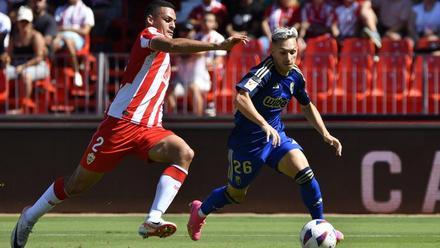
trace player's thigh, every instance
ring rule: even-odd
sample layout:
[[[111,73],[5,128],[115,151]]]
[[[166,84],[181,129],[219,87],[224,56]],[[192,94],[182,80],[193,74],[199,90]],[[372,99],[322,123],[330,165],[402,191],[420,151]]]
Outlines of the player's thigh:
[[[238,189],[243,189],[249,186],[250,184],[260,172],[261,168],[264,164],[264,160],[245,151],[234,150],[230,149],[229,151],[228,158],[229,163],[228,170],[228,182],[231,187]]]
[[[292,149],[284,155],[278,164],[278,171],[292,178],[294,178],[298,172],[307,167],[309,167],[309,165],[308,161],[303,152],[299,149]]]
[[[166,163],[175,163],[179,165],[184,167],[188,167],[190,162],[191,162],[194,155],[194,152],[184,140],[175,134],[171,133],[170,135],[167,135],[151,147],[148,151],[148,158],[154,161]]]
[[[87,170],[87,169],[80,165],[79,165],[69,178],[66,183],[65,188],[66,193],[70,196],[74,196],[82,193],[88,190],[89,189],[98,182],[100,181],[104,174],[104,173]]]
[[[294,177],[299,170],[308,166],[308,162],[303,153],[302,152],[302,147],[292,138],[287,136],[285,132],[281,132],[280,135],[281,141],[281,145],[273,149],[268,157],[266,162],[269,166],[277,171],[290,177]]]
[[[100,173],[112,171],[119,163],[122,158],[135,150],[135,145],[133,141],[136,139],[137,135],[140,131],[140,127],[127,121],[111,117],[106,117],[104,121],[102,122],[93,136],[89,144],[84,152],[80,162],[80,165],[87,170]]]

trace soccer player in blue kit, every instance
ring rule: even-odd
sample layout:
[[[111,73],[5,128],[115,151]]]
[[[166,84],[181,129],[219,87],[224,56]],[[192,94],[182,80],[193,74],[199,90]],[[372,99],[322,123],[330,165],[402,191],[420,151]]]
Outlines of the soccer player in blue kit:
[[[298,49],[297,40],[298,33],[296,29],[283,27],[275,29],[272,35],[271,55],[251,70],[236,86],[238,92],[235,99],[237,111],[235,115],[235,127],[230,135],[228,143],[229,152],[228,185],[213,190],[209,196],[202,202],[195,199],[191,204],[191,211],[187,227],[191,240],[199,240],[201,236],[201,230],[206,218],[210,213],[223,207],[227,204],[243,202],[250,184],[258,174],[263,165],[267,165],[271,168],[295,180],[299,185],[303,202],[308,209],[313,219],[324,219],[323,212],[323,204],[319,185],[299,144],[293,139],[286,135],[281,118],[282,111],[293,96],[301,105],[301,109],[309,123],[322,135],[323,140],[335,148],[337,156],[341,156],[342,146],[339,140],[331,135],[326,128],[318,111],[311,101],[305,89],[305,80],[300,70],[295,64]],[[339,231],[335,231],[338,242],[343,239],[343,234]]]

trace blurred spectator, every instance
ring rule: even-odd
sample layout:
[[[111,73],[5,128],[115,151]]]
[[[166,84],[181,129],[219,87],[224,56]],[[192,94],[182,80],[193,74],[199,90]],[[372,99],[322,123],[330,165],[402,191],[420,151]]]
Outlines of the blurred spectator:
[[[339,31],[340,31],[342,36],[339,38],[343,38],[347,36],[357,36],[361,35],[361,30],[369,37],[378,48],[382,47],[380,35],[377,30],[377,17],[372,8],[372,5],[370,0],[330,0],[325,1],[335,8],[336,19],[337,17]],[[352,32],[347,30],[341,30],[349,27],[347,25],[355,24],[353,23],[356,22],[356,34],[352,35]],[[364,27],[361,29],[359,28]]]
[[[64,47],[67,49],[72,59],[73,67],[75,73],[74,76],[74,84],[81,87],[83,83],[82,78],[79,72],[79,66],[76,52],[80,50],[84,47],[87,38],[90,34],[91,29],[95,24],[93,11],[80,0],[68,0],[67,4],[57,8],[55,12],[55,17],[58,27],[58,33],[53,43],[53,50],[55,52]]]
[[[412,35],[415,40],[417,40],[422,37],[425,37],[429,39],[438,39],[440,35],[440,3],[436,0],[424,0],[422,3],[418,4],[413,7],[414,16],[412,25],[415,32]]]
[[[301,12],[301,28],[299,36],[301,39],[314,37],[328,33],[335,35],[337,32],[337,27],[335,19],[335,15],[332,7],[323,0],[311,0],[311,2],[306,3],[304,7]]]
[[[11,20],[11,21],[13,28],[17,18],[17,13],[18,9],[22,6],[26,6],[27,2],[27,0],[8,0],[7,3],[7,14]]]
[[[0,44],[3,44],[1,45],[0,46],[0,54],[3,54],[8,46],[9,42],[9,37],[11,30],[11,22],[8,16],[0,12]]]
[[[262,29],[263,33],[266,37],[270,38],[274,29],[278,27],[292,27],[299,28],[301,20],[301,16],[300,12],[301,10],[299,2],[296,0],[277,0],[272,4],[265,10],[264,17],[262,24]]]
[[[394,40],[399,40],[409,35],[410,26],[409,22],[412,11],[412,4],[411,0],[374,0],[372,1],[374,8],[378,9],[379,31],[382,36],[390,38]]]
[[[359,36],[360,20],[360,4],[354,0],[344,0],[342,5],[339,5],[335,10],[335,14],[338,30],[338,32],[334,35],[339,39],[337,40],[342,40],[348,37],[354,37]]]
[[[240,33],[247,36],[251,38],[257,38],[261,36],[261,26],[260,24],[262,20],[262,9],[260,4],[258,1],[250,0],[239,0],[237,6],[229,10],[228,23],[226,27],[226,33],[230,36],[236,33]]]
[[[186,1],[181,1],[181,9],[177,12],[176,13],[177,16],[175,17],[177,18],[176,22],[179,23],[183,23],[188,20],[187,19],[190,13],[196,6],[200,4],[201,0],[184,0]],[[235,0],[231,0],[233,1]]]
[[[99,37],[104,37],[108,31],[109,26],[114,19],[120,17],[122,13],[122,0],[89,0],[88,3],[92,10],[93,10],[95,22],[95,26],[92,31],[92,36],[94,37],[98,36]]]
[[[2,13],[6,15],[8,14],[8,0],[0,0],[0,13]]]
[[[210,73],[215,76],[222,71],[224,64],[224,60],[226,55],[226,51],[216,50],[218,51],[211,51],[194,55],[177,55],[174,59],[177,69],[175,77],[173,81],[174,87],[172,94],[169,96],[168,101],[171,109],[175,109],[176,105],[175,97],[184,95],[186,89],[192,97],[192,108],[195,115],[200,116],[204,114],[204,95],[210,91],[212,85]],[[204,19],[201,25],[201,31],[195,34],[195,39],[207,42],[221,43],[225,38],[215,30],[217,26],[216,17],[213,13],[208,12],[204,14]],[[186,38],[192,38],[190,28],[189,30],[188,26],[178,33]],[[208,103],[206,104],[212,108],[207,109],[206,113],[209,115],[215,115],[214,105]]]
[[[213,51],[209,51],[204,53],[199,53],[195,62],[194,71],[194,79],[190,87],[190,92],[192,93],[194,101],[193,104],[193,113],[199,116],[203,115],[204,104],[203,101],[203,97],[211,88],[212,84],[211,79],[212,81],[211,75],[215,76],[220,73],[223,69],[227,52],[223,50],[217,50]],[[197,33],[195,37],[197,39],[205,42],[220,43],[224,41],[225,39],[220,33],[216,31],[218,24],[216,17],[213,13],[206,13],[201,27],[201,32]],[[209,108],[207,114],[212,116],[215,115],[215,108],[211,103],[207,103]]]
[[[43,36],[37,31],[32,26],[33,17],[32,10],[25,6],[19,8],[17,15],[17,32],[13,33],[7,51],[7,55],[1,57],[5,57],[7,65],[6,70],[6,76],[8,80],[20,78],[24,84],[24,97],[22,100],[21,104],[30,107],[34,107],[34,104],[31,98],[33,81],[46,78],[49,74],[49,69],[45,60],[46,50]],[[12,65],[7,63],[12,60]],[[13,110],[11,113],[15,113]]]
[[[269,46],[270,42],[270,38],[273,30],[279,27],[294,27],[297,29],[299,29],[301,21],[301,10],[299,1],[295,0],[277,0],[266,8],[261,26],[264,37],[264,39],[260,39],[262,42],[263,48],[267,53]],[[299,45],[300,48],[305,47],[301,41]]]
[[[33,24],[34,28],[42,34],[45,40],[46,48],[51,49],[53,39],[54,39],[57,34],[57,26],[54,18],[51,14],[47,13],[47,0],[31,0],[30,5],[33,11],[34,17]]]
[[[185,87],[189,86],[192,80],[194,71],[194,63],[196,59],[196,56],[192,54],[172,54],[172,62],[173,66],[172,71],[173,71],[172,78],[170,82],[169,92],[167,99],[168,107],[172,110],[177,109],[176,97],[181,97],[185,95]],[[190,22],[178,24],[175,31],[177,38],[183,38],[194,39],[195,36],[194,27]]]
[[[225,6],[217,0],[202,0],[202,3],[194,8],[190,13],[188,17],[191,23],[197,29],[195,30],[200,30],[204,17],[205,12],[209,12],[215,14],[217,18],[218,26],[218,30],[222,33],[224,33],[227,20],[227,10]]]

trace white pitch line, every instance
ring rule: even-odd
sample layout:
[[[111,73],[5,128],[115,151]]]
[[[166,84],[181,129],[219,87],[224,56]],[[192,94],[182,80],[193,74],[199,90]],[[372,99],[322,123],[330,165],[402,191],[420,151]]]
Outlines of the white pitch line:
[[[231,234],[208,234],[205,236],[222,237],[298,237],[298,235],[288,234]],[[357,238],[397,238],[408,237],[408,235],[392,234],[355,234],[351,235],[345,235],[345,237],[350,238],[350,237]],[[45,233],[43,234],[37,234],[38,236],[57,237],[63,237],[67,236],[74,237],[97,236],[96,234],[84,233],[72,233],[74,234],[66,233]],[[134,236],[134,234],[128,233],[127,234],[121,233],[105,233],[113,236]],[[422,237],[440,237],[440,234],[426,234]],[[177,234],[172,236],[186,237],[189,235]],[[98,234],[101,235],[103,234]]]

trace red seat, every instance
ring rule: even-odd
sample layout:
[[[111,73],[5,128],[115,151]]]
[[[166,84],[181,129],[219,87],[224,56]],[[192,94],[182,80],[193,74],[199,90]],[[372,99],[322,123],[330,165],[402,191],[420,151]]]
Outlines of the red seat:
[[[440,39],[429,39],[425,37],[423,37],[418,40],[416,44],[416,50],[427,50],[431,51],[436,50],[440,50]]]
[[[412,57],[413,55],[413,51],[414,47],[413,46],[413,42],[407,39],[395,40],[390,39],[385,37],[382,41],[382,46],[380,50],[379,51],[379,55],[390,55],[394,54],[405,55]]]
[[[306,55],[303,62],[302,71],[306,80],[306,88],[312,100],[317,106],[319,110],[323,113],[327,113],[332,112],[333,108],[331,107],[333,100],[332,98],[335,86],[336,62],[335,63],[336,58],[334,57],[323,54],[321,55]]]
[[[364,55],[365,56],[360,55],[356,56],[341,55],[340,61],[338,67],[338,79],[336,88],[334,93],[337,98],[337,109],[338,113],[366,113],[372,110],[368,108],[372,105],[367,103],[368,98],[371,94],[371,87],[373,67],[373,60],[372,56]]]
[[[49,105],[55,89],[51,82],[51,76],[49,75],[45,78],[32,81],[32,95],[29,97],[25,97],[26,93],[25,92],[24,84],[21,78],[13,79],[9,80],[7,84],[9,94],[7,98],[8,106],[8,110],[15,109],[22,109],[20,113],[29,114],[41,114],[48,113]],[[51,67],[50,63],[48,59],[45,60],[48,65],[49,71]]]
[[[410,67],[412,59],[407,55],[382,55],[377,65],[376,83],[373,86],[372,94],[373,98],[373,105],[376,104],[378,112],[386,114],[389,113],[407,113],[407,99],[410,83]]]
[[[75,106],[75,103],[91,103],[92,101],[91,97],[94,97],[96,89],[95,84],[97,77],[97,60],[90,52],[90,36],[88,35],[83,39],[85,39],[83,48],[76,52],[81,75],[83,79],[83,86],[80,87],[74,86],[73,81],[74,75],[74,71],[71,65],[71,60],[69,55],[64,51],[57,53],[57,56],[55,60],[55,65],[52,73],[56,83],[55,87],[56,89],[56,93],[50,108],[54,112],[72,112],[77,106],[81,109],[87,109],[92,108],[91,104]],[[82,98],[89,98],[87,99],[80,99]]]
[[[415,107],[415,111],[419,111],[419,112],[439,114],[440,112],[440,56],[417,56],[416,59],[414,69],[414,77],[412,85],[411,84],[409,95],[414,103]],[[424,104],[422,99],[426,99],[426,102]],[[423,93],[426,92],[426,95]]]
[[[329,35],[322,35],[307,40],[307,46],[304,55],[304,59],[301,65],[301,68],[306,80],[306,87],[314,103],[322,113],[327,113],[332,111],[332,107],[330,105],[332,101],[331,97],[333,93],[335,84],[334,85],[336,70],[338,50],[337,41]]]
[[[305,52],[305,56],[316,55],[316,54],[321,55],[332,55],[337,58],[338,51],[337,42],[335,39],[328,35],[323,35],[317,37],[311,38],[307,40],[307,46]]]
[[[1,70],[0,73],[0,103],[4,103],[7,99],[9,94],[9,86],[7,82],[6,83],[6,78],[4,70]]]
[[[250,40],[246,45],[240,44],[234,46],[228,54],[228,57],[226,61],[225,74],[224,80],[219,84],[217,84],[216,95],[216,109],[218,114],[228,114],[232,113],[233,107],[233,98],[235,94],[235,84],[239,82],[245,74],[249,72],[250,68],[258,64],[263,55],[263,51],[261,45],[258,40]]]
[[[373,56],[375,52],[375,47],[373,43],[370,39],[364,38],[348,38],[344,40],[343,39],[341,53],[344,54],[359,54]]]

